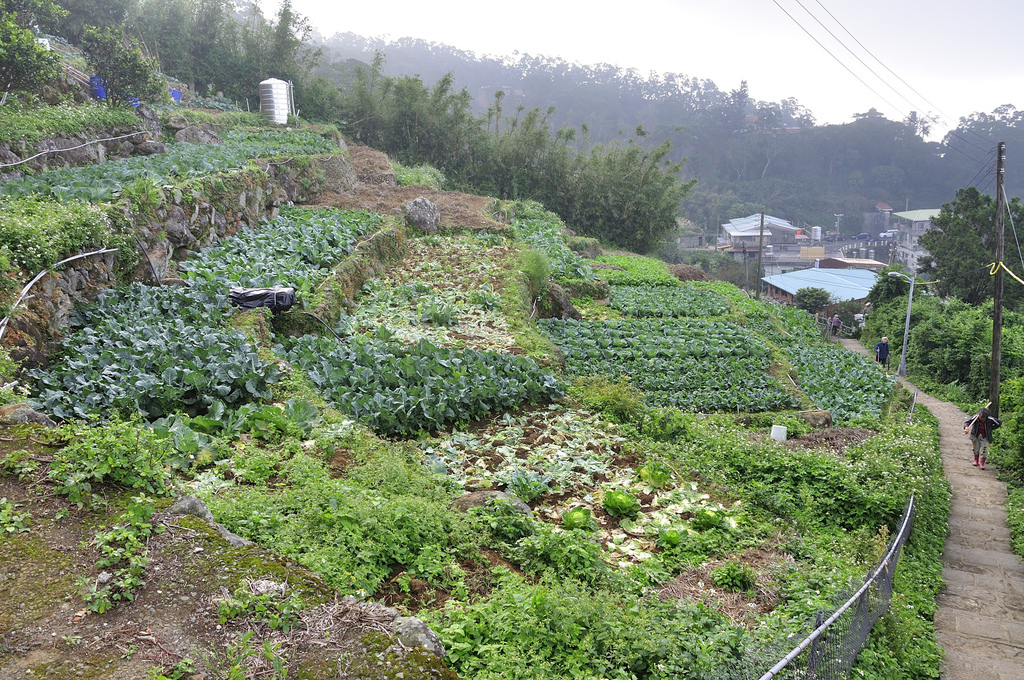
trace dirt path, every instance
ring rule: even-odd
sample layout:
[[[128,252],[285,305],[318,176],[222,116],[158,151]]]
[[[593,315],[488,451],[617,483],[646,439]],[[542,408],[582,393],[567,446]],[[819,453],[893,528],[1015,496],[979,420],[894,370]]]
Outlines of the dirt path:
[[[971,465],[970,445],[962,430],[966,415],[954,405],[919,392],[918,399],[939,421],[941,450],[945,475],[952,488],[950,527],[942,558],[945,589],[938,599],[938,610],[935,616],[936,636],[946,655],[942,675],[943,680],[1021,680],[1024,676],[1024,567],[1020,558],[1012,553],[1005,509],[1007,498],[1005,484],[999,481],[992,465],[983,471]],[[845,348],[872,356],[857,340],[840,339]],[[917,387],[900,380],[911,392]]]

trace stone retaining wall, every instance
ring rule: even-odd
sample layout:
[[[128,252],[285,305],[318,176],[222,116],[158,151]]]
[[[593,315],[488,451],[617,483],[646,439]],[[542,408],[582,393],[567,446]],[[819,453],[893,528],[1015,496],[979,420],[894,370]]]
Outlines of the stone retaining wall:
[[[143,247],[133,271],[125,273],[123,263],[116,263],[113,253],[79,260],[45,276],[32,289],[31,298],[13,317],[2,344],[12,347],[11,356],[29,366],[44,364],[46,356],[62,337],[74,306],[93,301],[107,288],[132,281],[153,281],[153,269],[159,279],[177,276],[176,263],[187,258],[193,252],[246,228],[257,227],[263,220],[275,218],[283,204],[314,202],[322,192],[342,192],[354,186],[357,179],[345,152],[340,148],[338,154],[325,157],[299,157],[281,164],[262,162],[259,167],[197,179],[165,192],[165,203],[154,210],[124,208],[120,217],[137,236]]]

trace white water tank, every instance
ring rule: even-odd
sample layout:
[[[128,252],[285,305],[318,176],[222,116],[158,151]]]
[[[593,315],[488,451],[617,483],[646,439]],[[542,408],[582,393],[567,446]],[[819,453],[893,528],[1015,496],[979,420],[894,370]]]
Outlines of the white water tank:
[[[822,237],[822,230],[820,226],[814,226],[811,230],[811,236],[813,241],[821,241]]]
[[[290,100],[289,83],[278,79],[270,78],[259,83],[259,90],[261,111],[272,123],[281,124],[287,124],[290,111]]]

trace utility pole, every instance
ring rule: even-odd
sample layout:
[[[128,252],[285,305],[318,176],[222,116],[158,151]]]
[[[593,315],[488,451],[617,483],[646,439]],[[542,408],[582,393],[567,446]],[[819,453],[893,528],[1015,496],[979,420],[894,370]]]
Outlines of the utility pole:
[[[760,214],[760,218],[758,259],[757,264],[757,279],[756,283],[757,287],[755,299],[760,300],[761,294],[762,262],[764,227],[764,221],[765,215],[763,210]]]
[[[995,258],[997,267],[994,283],[992,341],[992,362],[989,398],[991,403],[989,408],[992,415],[998,418],[999,410],[1002,321],[1003,291],[1003,275],[1001,265],[1004,255],[1004,208],[1005,142],[998,142],[997,149],[996,197],[995,207],[996,211],[995,222],[997,241]]]
[[[745,288],[749,293],[749,261],[747,256],[746,247],[745,241],[742,245],[742,257],[744,262],[745,274]]]

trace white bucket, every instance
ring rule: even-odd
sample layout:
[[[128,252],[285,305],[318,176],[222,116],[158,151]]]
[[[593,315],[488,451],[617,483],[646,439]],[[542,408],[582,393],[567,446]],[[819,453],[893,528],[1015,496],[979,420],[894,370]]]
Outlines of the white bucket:
[[[777,425],[773,425],[771,431],[770,435],[772,439],[778,442],[782,442],[786,441],[787,437],[787,427]]]

